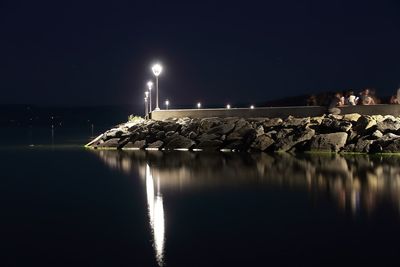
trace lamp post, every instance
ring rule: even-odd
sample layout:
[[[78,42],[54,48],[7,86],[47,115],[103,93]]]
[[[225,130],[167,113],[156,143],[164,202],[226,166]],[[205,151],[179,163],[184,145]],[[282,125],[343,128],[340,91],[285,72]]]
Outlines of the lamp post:
[[[149,112],[153,111],[152,110],[152,106],[151,95],[151,91],[153,87],[153,83],[152,81],[148,81],[147,84],[147,85],[149,92]]]
[[[165,102],[166,109],[168,110],[169,105],[169,101],[168,98]]]
[[[144,98],[145,110],[145,118],[147,118],[148,114],[148,110],[147,97]]]
[[[158,100],[159,99],[158,92],[158,77],[161,73],[162,71],[162,67],[161,65],[157,63],[158,64],[153,65],[152,67],[152,71],[156,78],[156,106],[155,110],[160,110]]]
[[[199,101],[197,104],[197,108],[200,109],[201,107],[201,103]]]

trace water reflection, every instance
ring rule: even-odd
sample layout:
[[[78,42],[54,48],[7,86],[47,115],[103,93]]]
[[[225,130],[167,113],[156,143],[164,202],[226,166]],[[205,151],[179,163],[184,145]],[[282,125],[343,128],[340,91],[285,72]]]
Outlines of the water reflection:
[[[155,186],[153,176],[150,169],[149,165],[146,165],[146,171],[145,175],[146,185],[147,200],[149,216],[150,224],[152,230],[153,236],[153,244],[155,251],[157,261],[160,266],[164,265],[163,264],[164,239],[165,239],[164,233],[165,231],[164,220],[164,215],[163,200],[158,186],[156,195],[154,188]],[[160,177],[157,177],[158,182]]]
[[[112,151],[103,150],[95,152],[109,167],[120,170],[126,173],[137,172],[144,181],[146,187],[148,208],[150,223],[153,234],[154,248],[158,264],[163,265],[165,234],[165,224],[162,192],[223,187],[263,186],[288,190],[302,190],[308,192],[317,202],[320,196],[331,196],[341,210],[357,215],[362,212],[370,214],[382,208],[395,208],[400,214],[400,156],[387,156],[349,155],[344,156],[327,154],[321,155],[307,155],[295,156],[288,154],[271,155],[262,153],[258,154],[218,153],[213,154],[189,152],[133,151]]]
[[[139,151],[103,151],[94,151],[109,167],[121,170],[127,173],[134,171],[144,178],[150,173],[157,178],[161,191],[166,190],[186,189],[217,186],[237,186],[254,183],[288,188],[305,189],[316,194],[331,194],[336,200],[339,206],[344,209],[348,208],[354,212],[362,210],[372,212],[380,202],[388,200],[400,210],[400,156],[336,155],[307,155],[295,156],[288,154],[271,155],[262,153],[256,154],[218,153],[214,154],[183,152]]]

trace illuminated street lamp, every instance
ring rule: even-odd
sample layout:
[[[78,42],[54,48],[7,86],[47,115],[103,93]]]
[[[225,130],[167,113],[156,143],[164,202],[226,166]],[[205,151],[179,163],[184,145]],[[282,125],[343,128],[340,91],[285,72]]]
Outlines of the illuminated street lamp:
[[[156,78],[156,106],[155,110],[160,110],[158,102],[159,97],[158,96],[158,76],[161,74],[162,70],[162,66],[160,64],[156,64],[152,66],[152,71]]]
[[[200,109],[201,107],[201,103],[199,101],[197,104],[197,108]]]
[[[168,98],[165,102],[166,109],[168,110],[169,104],[170,104]]]
[[[251,104],[250,109],[254,109],[255,108],[253,104],[252,106]]]
[[[231,107],[230,103],[229,105],[228,103],[226,106],[226,109],[230,109]]]
[[[151,95],[151,91],[153,87],[153,83],[152,81],[148,81],[147,84],[147,85],[149,92],[149,112],[153,111],[152,110],[152,106]]]

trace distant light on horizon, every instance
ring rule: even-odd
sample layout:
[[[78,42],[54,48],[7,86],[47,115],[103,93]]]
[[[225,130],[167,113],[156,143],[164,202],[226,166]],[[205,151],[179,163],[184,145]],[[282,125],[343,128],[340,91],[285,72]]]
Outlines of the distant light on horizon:
[[[254,109],[255,107],[256,106],[252,105],[251,104],[250,109]]]
[[[231,107],[230,103],[229,105],[228,103],[226,106],[227,109],[230,109]]]
[[[201,107],[201,103],[199,101],[197,104],[197,108],[200,109]]]

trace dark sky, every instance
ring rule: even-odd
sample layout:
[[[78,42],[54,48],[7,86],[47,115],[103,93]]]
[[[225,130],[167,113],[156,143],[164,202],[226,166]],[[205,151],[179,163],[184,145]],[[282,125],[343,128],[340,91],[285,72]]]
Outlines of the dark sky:
[[[199,101],[216,104],[235,103],[250,103],[313,92],[354,88],[375,87],[380,95],[390,95],[400,84],[400,0],[384,1],[306,1],[294,0],[258,1],[185,1],[180,3],[168,1],[53,1],[20,1],[0,2],[0,104],[90,105],[103,104],[142,104],[146,80],[153,77],[150,70],[151,62],[160,61],[165,67],[159,82],[161,99],[169,98],[173,104],[190,104]]]

